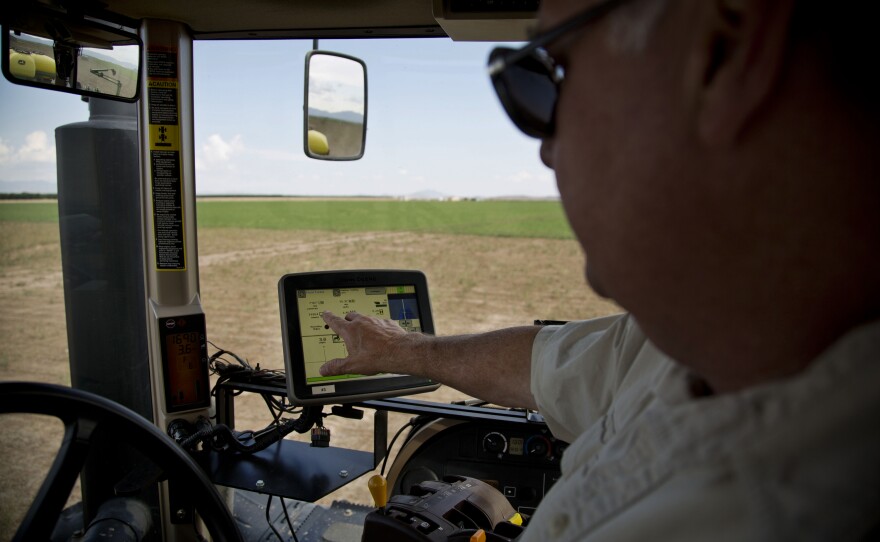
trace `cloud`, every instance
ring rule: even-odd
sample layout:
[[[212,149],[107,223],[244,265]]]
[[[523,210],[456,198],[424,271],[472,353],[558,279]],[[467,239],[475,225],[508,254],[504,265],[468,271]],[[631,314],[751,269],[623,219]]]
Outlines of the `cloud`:
[[[228,141],[224,140],[222,136],[218,134],[213,134],[208,137],[206,142],[202,147],[202,159],[199,164],[208,167],[215,165],[228,164],[236,154],[242,152],[245,148],[240,135],[235,135]]]
[[[293,162],[306,160],[302,151],[296,151],[274,148],[252,148],[245,145],[242,137],[239,133],[229,139],[215,133],[207,137],[196,156],[196,169],[207,171],[221,171],[253,170],[271,162]]]
[[[251,143],[246,145],[241,135],[229,136],[214,133],[200,141],[196,158],[196,172],[199,193],[206,194],[277,194],[293,193],[291,175],[291,171],[300,171],[301,164],[309,162],[300,149],[287,149],[274,146],[278,142],[264,143],[257,137],[247,140]],[[322,179],[314,179],[313,184],[320,184]]]
[[[235,158],[245,151],[245,147],[240,135],[233,136],[232,139],[226,140],[219,134],[210,134],[196,156],[196,167],[203,169],[235,169]]]
[[[17,148],[13,145],[0,139],[0,164],[45,163],[54,163],[56,160],[56,150],[54,145],[50,145],[50,141],[45,131],[36,131],[26,134],[24,144]]]

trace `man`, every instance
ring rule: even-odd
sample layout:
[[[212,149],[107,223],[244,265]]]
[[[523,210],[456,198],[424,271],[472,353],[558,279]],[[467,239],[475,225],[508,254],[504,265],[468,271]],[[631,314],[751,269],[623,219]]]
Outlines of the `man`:
[[[489,401],[541,410],[555,436],[571,441],[562,462],[562,478],[542,501],[522,540],[857,540],[877,536],[880,522],[880,233],[880,133],[871,66],[877,65],[871,33],[876,7],[791,0],[543,0],[536,40],[518,52],[497,51],[489,69],[508,114],[525,133],[542,138],[541,158],[554,169],[566,214],[587,258],[586,278],[596,291],[617,301],[628,315],[541,329],[524,327],[465,337],[408,336],[392,323],[354,314],[324,319],[347,343],[350,357],[325,364],[323,374],[401,372],[427,376]]]

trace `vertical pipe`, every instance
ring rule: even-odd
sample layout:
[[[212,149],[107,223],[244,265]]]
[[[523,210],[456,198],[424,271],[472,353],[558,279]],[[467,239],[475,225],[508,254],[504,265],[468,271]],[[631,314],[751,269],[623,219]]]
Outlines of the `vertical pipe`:
[[[133,410],[150,421],[154,417],[150,387],[143,384],[150,380],[145,313],[143,252],[141,236],[138,155],[137,105],[92,98],[89,102],[90,120],[59,127],[56,132],[59,222],[70,369],[72,386],[104,396]],[[114,495],[112,487],[141,461],[126,447],[107,439],[95,447],[82,472],[83,514],[86,524],[92,519],[101,503]],[[147,503],[157,501],[155,490],[141,496]]]

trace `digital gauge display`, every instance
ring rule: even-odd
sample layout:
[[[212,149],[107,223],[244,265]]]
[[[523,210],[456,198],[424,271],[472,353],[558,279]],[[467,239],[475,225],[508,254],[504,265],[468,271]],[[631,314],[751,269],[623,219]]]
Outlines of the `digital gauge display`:
[[[159,324],[161,338],[165,387],[166,412],[175,412],[207,407],[210,403],[204,314],[195,314],[160,319]]]
[[[434,334],[426,276],[414,270],[343,270],[287,274],[279,280],[279,288],[283,346],[289,398],[293,404],[335,404],[419,393],[436,389],[440,385],[425,378],[402,374],[381,374],[371,375],[353,374],[322,376],[319,368],[329,360],[348,356],[347,344],[322,320],[323,311],[329,311],[339,316],[352,312],[392,321],[408,332]]]

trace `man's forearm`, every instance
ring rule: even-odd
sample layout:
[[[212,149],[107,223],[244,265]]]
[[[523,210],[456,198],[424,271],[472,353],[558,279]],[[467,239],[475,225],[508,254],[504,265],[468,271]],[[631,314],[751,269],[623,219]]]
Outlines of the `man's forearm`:
[[[404,332],[396,322],[362,315],[352,312],[343,318],[326,311],[322,317],[329,327],[343,339],[347,348],[348,357],[330,360],[321,367],[321,375],[396,373],[427,377],[481,399],[501,405],[534,408],[536,404],[530,390],[531,354],[533,341],[540,328],[536,326],[525,326],[472,335],[440,337]]]
[[[413,361],[419,373],[475,397],[500,405],[536,409],[536,404],[530,388],[531,354],[534,338],[540,328],[536,326],[524,326],[480,334],[444,337],[433,337],[414,342],[413,353],[416,357]]]

